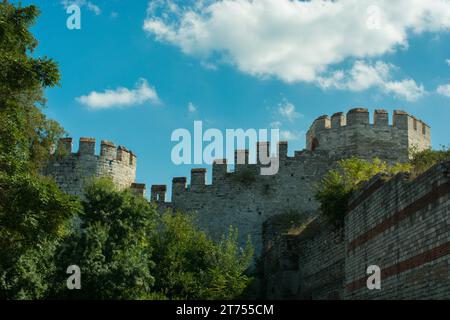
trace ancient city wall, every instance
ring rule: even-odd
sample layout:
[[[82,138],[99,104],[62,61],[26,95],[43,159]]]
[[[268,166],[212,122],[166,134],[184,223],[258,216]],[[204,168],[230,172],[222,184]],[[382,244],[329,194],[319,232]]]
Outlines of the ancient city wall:
[[[311,220],[297,235],[278,228],[280,218],[274,221],[267,221],[264,226],[264,250],[261,259],[263,291],[265,297],[276,299],[448,299],[450,295],[450,161],[437,165],[413,180],[406,174],[400,174],[392,178],[378,175],[352,196],[343,230],[331,227],[318,216]],[[381,290],[368,290],[367,285],[367,269],[371,264],[381,267]]]
[[[277,175],[263,176],[259,174],[260,165],[254,164],[238,164],[234,172],[228,172],[226,164],[213,164],[213,184],[206,184],[206,169],[192,169],[191,174],[190,185],[186,185],[187,179],[183,177],[173,178],[171,207],[188,212],[195,212],[198,220],[199,226],[207,231],[214,238],[218,239],[227,232],[230,225],[239,228],[239,242],[244,246],[249,236],[250,236],[258,256],[261,252],[262,244],[262,225],[264,221],[275,215],[299,209],[310,211],[317,208],[317,204],[314,198],[315,185],[327,170],[332,162],[326,152],[297,152],[294,157],[287,157],[287,143],[281,143],[279,155],[280,165]],[[157,198],[155,189],[153,199]],[[160,199],[165,197],[159,195]],[[158,186],[159,190],[163,186]]]
[[[117,147],[112,143],[108,141],[102,141],[99,155],[95,155],[95,139],[89,138],[80,138],[78,152],[72,153],[72,138],[65,138],[60,140],[59,144],[55,153],[48,164],[43,170],[43,174],[54,177],[60,188],[68,194],[82,196],[85,183],[96,177],[111,177],[116,186],[121,189],[131,187],[135,180],[136,170],[136,157],[132,152],[121,146]]]
[[[350,205],[351,209],[345,218],[345,272],[346,282],[345,299],[448,299],[450,295],[450,276],[449,272],[450,250],[450,161],[432,167],[425,173],[411,181],[407,175],[401,174],[386,182],[383,176],[376,176],[359,192],[353,196]],[[366,268],[370,265],[378,265],[381,269],[381,290],[368,290],[366,286]]]
[[[374,114],[374,123],[370,124],[368,109],[352,109],[346,115],[339,113],[332,116],[331,120],[326,116],[321,117],[313,123],[307,134],[307,149],[295,152],[294,157],[288,157],[288,142],[280,142],[278,154],[280,165],[278,173],[272,176],[261,176],[259,172],[260,164],[246,164],[236,165],[234,172],[228,172],[225,160],[219,160],[213,166],[212,183],[206,183],[206,168],[192,169],[189,186],[186,177],[173,178],[172,189],[172,203],[164,203],[166,186],[155,186],[151,201],[157,201],[162,209],[168,206],[178,209],[197,213],[199,225],[215,238],[220,238],[230,224],[239,229],[239,241],[243,246],[250,235],[258,256],[262,250],[262,223],[271,217],[293,210],[312,212],[319,207],[314,198],[316,185],[338,160],[354,156],[372,160],[374,156],[391,163],[408,161],[410,147],[414,141],[419,150],[430,146],[430,130],[424,123],[401,111],[395,111],[393,115],[393,125],[389,124],[388,113],[382,110],[376,110]],[[237,150],[235,159],[241,156],[248,160],[248,150]],[[262,142],[257,145],[257,150],[264,150],[261,146]]]

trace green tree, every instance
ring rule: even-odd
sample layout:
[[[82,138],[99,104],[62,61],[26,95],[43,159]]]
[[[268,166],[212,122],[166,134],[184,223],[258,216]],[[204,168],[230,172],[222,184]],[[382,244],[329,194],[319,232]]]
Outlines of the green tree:
[[[69,219],[79,211],[79,205],[77,200],[61,192],[52,180],[28,174],[10,176],[0,172],[0,299],[34,299],[45,298],[51,286],[51,278],[55,269],[53,258],[56,247],[61,239],[67,234],[70,228]]]
[[[233,229],[218,243],[213,242],[205,233],[197,229],[192,215],[180,213],[168,212],[162,214],[157,232],[152,239],[154,246],[153,260],[156,264],[153,273],[155,277],[155,284],[154,291],[170,299],[230,299],[239,297],[247,286],[250,280],[245,273],[252,261],[253,249],[249,243],[244,250],[240,249],[237,243],[237,231]]]
[[[4,299],[33,299],[46,297],[50,286],[49,280],[55,268],[53,260],[55,249],[67,231],[69,222],[78,210],[77,200],[62,193],[57,187],[54,181],[41,177],[38,171],[50,153],[50,148],[63,131],[57,123],[46,118],[41,109],[44,102],[43,88],[57,85],[60,76],[56,65],[52,60],[45,58],[34,58],[29,55],[38,44],[29,30],[39,13],[35,6],[17,7],[4,0],[0,4],[0,258],[0,297]]]
[[[82,203],[84,211],[80,217],[79,227],[74,230],[74,234],[66,240],[57,256],[58,264],[58,273],[55,281],[58,285],[55,294],[57,298],[112,299],[143,299],[151,296],[151,288],[155,280],[149,271],[153,265],[151,258],[152,246],[149,240],[155,230],[156,209],[142,197],[136,197],[129,190],[117,191],[110,179],[100,179],[87,186],[85,194],[85,199]],[[73,264],[81,268],[82,290],[67,290],[66,285],[66,268]]]
[[[57,138],[63,134],[62,128],[55,122],[47,119],[40,109],[45,103],[42,90],[47,87],[53,87],[59,83],[60,76],[57,65],[54,61],[45,57],[34,58],[30,55],[36,47],[38,43],[29,29],[34,23],[40,11],[33,5],[26,7],[17,7],[4,0],[0,4],[0,170],[9,173],[14,173],[18,171],[36,170],[43,164],[50,153],[50,148]]]

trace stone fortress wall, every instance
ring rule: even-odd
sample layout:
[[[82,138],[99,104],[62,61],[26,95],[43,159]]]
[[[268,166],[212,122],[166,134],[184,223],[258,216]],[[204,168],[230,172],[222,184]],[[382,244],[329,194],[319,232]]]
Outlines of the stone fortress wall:
[[[119,189],[123,189],[133,187],[139,188],[138,184],[134,184],[136,173],[136,157],[132,152],[121,146],[117,147],[111,142],[107,141],[101,141],[100,154],[96,156],[95,151],[96,142],[93,138],[80,138],[78,152],[72,152],[72,138],[62,138],[59,143],[56,151],[52,156],[50,161],[43,171],[43,174],[54,177],[60,188],[68,194],[82,196],[85,184],[91,179],[97,177],[110,177]]]
[[[352,109],[347,114],[337,113],[331,117],[323,116],[315,120],[307,134],[307,148],[288,157],[288,145],[285,141],[278,144],[277,155],[280,165],[278,174],[263,177],[259,173],[262,164],[236,164],[233,172],[229,172],[226,161],[220,159],[212,165],[212,183],[206,184],[206,168],[192,169],[189,184],[186,177],[172,178],[172,202],[166,202],[166,185],[152,185],[150,201],[156,203],[161,211],[168,208],[196,213],[199,226],[217,239],[227,232],[230,225],[239,228],[239,243],[244,245],[250,235],[260,261],[261,291],[266,298],[321,299],[449,298],[450,294],[448,267],[450,248],[449,162],[438,165],[412,181],[402,174],[390,179],[376,176],[351,199],[351,208],[346,216],[344,227],[336,229],[324,221],[318,213],[318,204],[314,198],[316,184],[340,160],[354,156],[366,159],[377,157],[390,163],[407,161],[410,149],[422,150],[430,147],[430,129],[425,123],[402,111],[394,111],[391,123],[387,111],[375,110],[371,124],[367,109]],[[145,184],[135,184],[136,156],[122,147],[117,148],[111,143],[102,141],[100,155],[95,155],[95,140],[81,138],[79,153],[72,153],[71,138],[61,140],[59,148],[66,151],[66,155],[54,155],[45,172],[54,177],[62,189],[71,194],[81,195],[84,183],[88,177],[110,176],[120,188],[130,187],[138,194],[145,195]],[[369,291],[365,288],[366,269],[369,264],[380,265],[382,272],[382,291]],[[284,218],[301,213],[305,221],[292,231],[292,223]],[[248,150],[236,150],[235,159],[242,156],[248,160]],[[267,142],[258,142],[257,152],[270,149]]]
[[[399,174],[394,177],[376,176],[352,196],[343,228],[333,228],[316,217],[309,222],[299,234],[288,234],[288,225],[278,226],[278,232],[274,233],[270,230],[272,223],[265,225],[264,240],[264,250],[262,258],[263,297],[274,299],[450,299],[450,160],[437,165],[418,177],[411,179],[407,174]],[[381,268],[381,290],[371,290],[367,288],[367,268],[373,264]]]
[[[376,110],[373,117],[375,123],[370,123],[368,109],[351,109],[346,115],[339,113],[333,115],[331,119],[327,116],[322,116],[315,120],[307,134],[307,149],[295,152],[293,157],[288,156],[288,142],[280,142],[278,146],[279,170],[277,174],[270,176],[259,175],[260,164],[237,164],[233,173],[227,170],[226,160],[220,159],[212,165],[212,184],[206,184],[206,169],[202,168],[192,169],[189,186],[185,177],[174,177],[172,184],[172,203],[165,202],[166,185],[152,186],[152,198],[163,208],[168,207],[196,213],[199,225],[217,239],[226,232],[229,225],[239,228],[239,241],[243,246],[250,235],[258,256],[262,249],[262,223],[273,216],[293,211],[308,212],[313,215],[319,206],[314,197],[316,185],[338,160],[354,156],[366,159],[377,157],[390,163],[407,161],[410,148],[414,146],[418,149],[430,148],[430,129],[425,123],[402,111],[393,112],[392,126],[389,122],[389,114],[383,110]],[[236,150],[235,159],[242,154],[248,161],[248,150]],[[260,146],[268,142],[260,142],[257,147],[257,153],[265,149]]]
[[[376,176],[352,197],[349,204],[350,208],[345,220],[345,299],[450,299],[450,160],[437,165],[413,180],[407,174],[400,174],[389,180],[382,176]],[[381,268],[382,290],[367,290],[365,268],[369,265],[377,265]]]

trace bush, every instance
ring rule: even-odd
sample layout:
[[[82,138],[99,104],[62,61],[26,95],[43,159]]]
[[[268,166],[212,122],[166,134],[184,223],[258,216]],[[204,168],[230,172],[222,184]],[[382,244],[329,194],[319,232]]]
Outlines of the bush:
[[[142,197],[135,196],[129,191],[117,191],[109,179],[99,179],[87,188],[83,205],[84,212],[80,216],[79,225],[59,249],[57,274],[55,278],[56,287],[53,294],[54,298],[113,299],[228,299],[239,296],[247,286],[249,280],[245,273],[251,262],[252,252],[250,245],[242,253],[237,244],[237,231],[233,230],[219,242],[215,243],[203,232],[196,229],[192,215],[168,212],[161,214]],[[66,267],[75,264],[81,268],[82,290],[67,290],[66,285]]]
[[[34,175],[24,174],[11,176],[0,173],[0,299],[39,299],[47,297],[51,286],[51,281],[56,268],[54,257],[57,246],[70,231],[70,219],[79,212],[79,204],[76,199],[61,192],[52,180]]]
[[[253,251],[249,244],[242,252],[237,243],[237,231],[233,229],[218,243],[214,243],[206,234],[195,227],[193,216],[181,213],[173,213],[169,211],[161,216],[160,225],[152,240],[155,248],[153,259],[155,263],[154,273],[155,277],[155,291],[171,299],[230,299],[238,297],[248,285],[250,279],[245,275],[245,271],[250,266]]]
[[[444,161],[450,159],[450,148],[443,147],[442,150],[435,150],[427,149],[423,151],[418,152],[413,149],[411,151],[412,156],[410,161],[411,167],[411,173],[415,176],[419,175],[427,170],[435,164],[439,162]]]
[[[378,173],[390,174],[391,175],[402,171],[408,172],[414,177],[424,172],[437,163],[443,161],[450,159],[450,149],[444,149],[436,151],[429,149],[418,152],[414,149],[411,150],[411,160],[405,164],[397,164],[393,166],[389,166],[386,162],[376,159],[371,162],[355,158],[348,159],[339,161],[337,168],[328,172],[319,184],[315,197],[320,203],[320,208],[322,213],[327,219],[331,223],[337,226],[342,226],[347,208],[347,204],[351,193],[359,188],[362,183],[368,180]]]
[[[108,299],[143,299],[152,293],[154,278],[150,272],[154,262],[151,260],[152,246],[149,239],[155,231],[156,210],[142,197],[136,197],[129,190],[123,191],[117,191],[111,181],[107,179],[100,179],[87,187],[83,204],[84,211],[81,217],[80,227],[74,230],[74,234],[62,245],[58,256],[59,268],[55,283],[59,284],[55,291],[55,296],[59,298]],[[82,279],[82,290],[67,290],[66,285],[66,268],[73,264],[80,267]]]
[[[321,212],[331,224],[338,226],[342,226],[347,208],[347,204],[351,193],[359,188],[362,183],[367,181],[375,175],[379,173],[390,174],[395,174],[401,171],[407,171],[411,170],[411,164],[398,164],[394,166],[390,166],[385,162],[375,158],[372,162],[356,158],[352,158],[339,161],[336,169],[329,171],[321,181],[317,191],[315,197],[320,203]]]

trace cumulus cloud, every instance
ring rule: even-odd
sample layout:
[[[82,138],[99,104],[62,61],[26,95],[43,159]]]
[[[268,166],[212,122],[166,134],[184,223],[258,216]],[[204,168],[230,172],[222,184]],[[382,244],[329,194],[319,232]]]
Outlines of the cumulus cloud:
[[[449,65],[450,67],[450,59],[447,59],[446,61],[447,65]]]
[[[450,97],[450,84],[446,84],[448,85],[441,85],[436,89],[437,93],[445,96]]]
[[[287,100],[283,100],[278,106],[278,110],[277,111],[279,115],[280,115],[284,118],[292,122],[293,121],[298,118],[302,116],[301,114],[297,112],[294,105],[288,101]]]
[[[101,14],[101,8],[96,5],[93,2],[85,0],[62,0],[61,2],[64,7],[64,8],[68,8],[69,6],[74,4],[79,6],[80,7],[85,7],[90,11],[94,12],[94,14],[99,15]]]
[[[142,104],[147,101],[154,104],[159,104],[159,99],[156,90],[152,87],[150,87],[146,79],[141,78],[136,84],[134,89],[131,89],[120,87],[114,90],[107,90],[100,92],[93,91],[90,93],[76,98],[77,101],[82,104],[93,110],[106,109],[118,107],[129,107],[129,106]]]
[[[412,79],[405,79],[398,81],[392,80],[392,71],[397,68],[391,64],[387,64],[381,61],[370,63],[358,60],[354,64],[351,69],[346,71],[342,70],[335,71],[325,76],[318,77],[318,84],[324,89],[334,88],[341,90],[348,90],[356,92],[366,90],[373,87],[377,87],[386,93],[391,93],[400,98],[409,101],[415,101],[422,97],[426,92],[423,86],[418,84]]]
[[[359,59],[371,58],[396,51],[400,48],[407,48],[409,35],[430,32],[450,31],[450,1],[446,0],[350,0],[328,1],[316,0],[308,1],[286,0],[232,0],[184,1],[178,5],[173,1],[149,1],[148,14],[142,27],[159,40],[178,46],[185,53],[203,58],[218,56],[226,59],[242,71],[257,76],[275,76],[287,82],[305,81],[312,82],[331,65],[337,64],[350,58]]]

